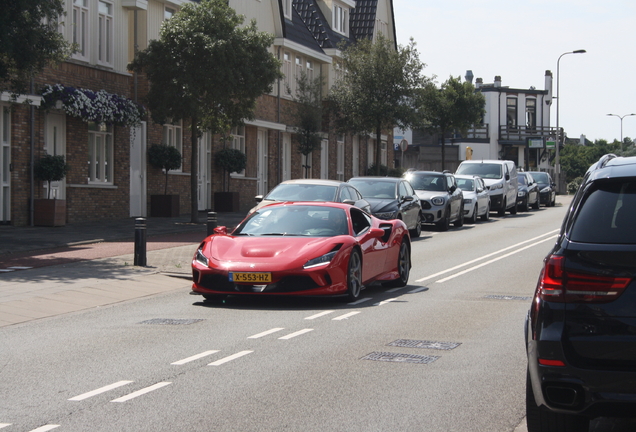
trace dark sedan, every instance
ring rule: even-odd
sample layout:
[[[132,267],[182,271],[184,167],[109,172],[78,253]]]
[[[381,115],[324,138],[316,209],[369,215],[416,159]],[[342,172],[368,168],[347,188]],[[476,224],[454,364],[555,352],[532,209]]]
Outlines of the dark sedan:
[[[403,179],[391,177],[355,177],[348,180],[348,183],[355,187],[369,203],[371,207],[371,213],[377,218],[386,220],[397,219],[403,220],[410,232],[411,237],[415,238],[420,236],[421,232],[422,213],[420,201],[410,183]]]
[[[519,210],[524,211],[528,211],[531,207],[538,210],[540,206],[539,187],[531,174],[527,172],[518,173],[518,192],[517,205]]]
[[[556,192],[556,185],[553,181],[549,173],[543,172],[529,172],[537,183],[539,187],[540,197],[540,204],[551,207],[555,206]]]

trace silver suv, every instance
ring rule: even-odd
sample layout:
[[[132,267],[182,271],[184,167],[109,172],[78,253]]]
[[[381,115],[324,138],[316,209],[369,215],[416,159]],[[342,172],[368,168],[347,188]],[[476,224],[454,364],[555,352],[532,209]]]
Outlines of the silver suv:
[[[450,223],[454,223],[455,227],[460,227],[464,225],[463,193],[461,189],[457,187],[457,183],[453,174],[447,172],[423,171],[410,171],[404,174],[404,178],[410,182],[420,200],[422,208],[422,223],[435,224],[441,231],[445,231],[449,229]]]

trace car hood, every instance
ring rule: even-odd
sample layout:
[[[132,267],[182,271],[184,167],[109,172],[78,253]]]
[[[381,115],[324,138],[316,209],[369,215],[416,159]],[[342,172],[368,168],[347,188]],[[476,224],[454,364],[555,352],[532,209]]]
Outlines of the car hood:
[[[323,237],[266,236],[262,237],[219,235],[209,237],[206,249],[207,254],[218,261],[230,262],[234,264],[243,263],[275,262],[292,267],[302,266],[307,260],[318,257],[329,252],[338,244],[343,242],[348,236]]]
[[[443,191],[434,191],[420,190],[416,190],[416,193],[419,199],[429,200],[434,197],[439,197],[448,198],[448,193]]]
[[[369,203],[372,213],[378,213],[396,211],[398,207],[398,201],[395,199],[385,199],[365,198]]]

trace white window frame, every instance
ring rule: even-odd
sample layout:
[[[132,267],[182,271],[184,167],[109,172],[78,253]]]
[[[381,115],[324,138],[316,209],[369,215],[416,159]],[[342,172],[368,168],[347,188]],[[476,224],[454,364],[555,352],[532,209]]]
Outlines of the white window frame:
[[[314,83],[313,82],[314,76],[314,65],[312,61],[307,59],[305,63],[305,65],[306,75],[310,84]]]
[[[176,10],[172,8],[166,6],[164,9],[164,21],[169,19],[173,17],[176,12]]]
[[[292,95],[292,86],[295,87],[295,83],[292,83],[292,54],[289,52],[283,52],[283,70],[284,80],[283,78],[284,84],[284,91],[283,91],[285,95]]]
[[[98,0],[97,4],[98,8],[98,17],[97,64],[110,67],[114,66],[114,4],[108,1],[102,0]]]
[[[74,59],[85,61],[89,61],[90,51],[90,39],[89,24],[90,20],[89,7],[89,0],[73,0],[72,13],[71,19],[72,31],[71,42],[78,45],[78,51],[73,54]]]
[[[174,171],[178,172],[182,172],[183,164],[183,134],[182,121],[180,120],[177,122],[171,123],[167,123],[163,125],[163,135],[162,139],[164,144],[171,146],[176,147],[179,152],[182,156],[182,162],[180,167]]]
[[[240,151],[245,154],[246,153],[245,148],[245,126],[238,126],[240,127],[235,127],[231,129],[231,148],[236,149]],[[242,172],[231,173],[231,177],[245,177],[245,170],[240,171]]]
[[[303,154],[299,155],[301,156],[300,161],[301,170],[301,174],[300,178],[313,178],[312,175],[313,155],[313,151],[306,156]],[[307,163],[307,168],[309,169],[306,169],[305,164],[306,161]]]
[[[344,134],[338,134],[337,137],[337,180],[344,181],[345,153],[345,139]]]
[[[333,8],[333,30],[343,35],[347,35],[348,9],[338,4],[334,3]]]
[[[321,157],[320,174],[320,179],[329,179],[329,144],[328,140],[324,139],[321,142],[321,152],[320,159]]]
[[[387,141],[381,141],[381,150],[380,154],[381,164],[387,166],[388,166],[387,159]]]
[[[290,19],[292,19],[292,0],[282,0],[283,6],[284,17]]]
[[[294,75],[293,88],[292,95],[295,95],[298,88],[298,81],[301,77],[301,76],[303,69],[303,59],[301,56],[297,55],[295,56]]]
[[[88,129],[88,134],[89,138],[88,143],[88,184],[103,184],[112,185],[114,173],[114,149],[113,126],[102,123],[89,122]]]

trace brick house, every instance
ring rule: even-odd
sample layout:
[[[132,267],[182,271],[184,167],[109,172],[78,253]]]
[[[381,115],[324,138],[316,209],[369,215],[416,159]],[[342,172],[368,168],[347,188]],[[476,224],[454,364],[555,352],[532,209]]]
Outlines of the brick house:
[[[52,194],[66,201],[66,222],[148,216],[151,195],[163,193],[165,174],[147,164],[145,151],[150,145],[163,142],[177,147],[183,155],[182,169],[169,172],[169,193],[179,195],[182,213],[190,212],[190,155],[188,125],[182,122],[160,125],[149,120],[136,127],[91,122],[69,114],[57,105],[42,109],[41,91],[46,85],[105,92],[125,100],[142,103],[148,85],[143,76],[128,72],[127,65],[134,57],[135,48],[144,49],[150,40],[158,37],[162,22],[176,13],[187,0],[66,0],[64,22],[59,28],[68,40],[78,44],[79,50],[65,62],[47,69],[35,78],[33,95],[22,95],[18,102],[29,97],[31,105],[12,103],[4,92],[0,101],[0,139],[0,223],[22,226],[32,224],[32,200],[48,195],[47,185],[32,178],[32,163],[46,153],[64,155],[71,168],[64,180],[52,184]],[[260,30],[274,34],[275,38],[271,51],[281,62],[285,78],[274,85],[273,92],[259,97],[254,119],[231,131],[231,140],[227,144],[205,132],[199,141],[198,210],[215,210],[214,194],[224,190],[222,172],[214,166],[214,153],[226,144],[245,152],[248,162],[244,173],[232,173],[229,189],[241,196],[238,211],[245,212],[253,205],[254,195],[263,194],[283,180],[305,176],[345,180],[363,173],[372,162],[376,140],[374,135],[364,136],[338,135],[325,123],[321,150],[311,155],[311,167],[306,175],[297,146],[289,113],[294,103],[291,96],[300,70],[325,77],[325,94],[337,77],[340,40],[352,42],[361,38],[373,38],[378,32],[395,41],[392,0],[230,0],[229,5],[248,20],[255,19]],[[389,130],[380,140],[384,163],[392,166],[393,156],[392,136]]]

